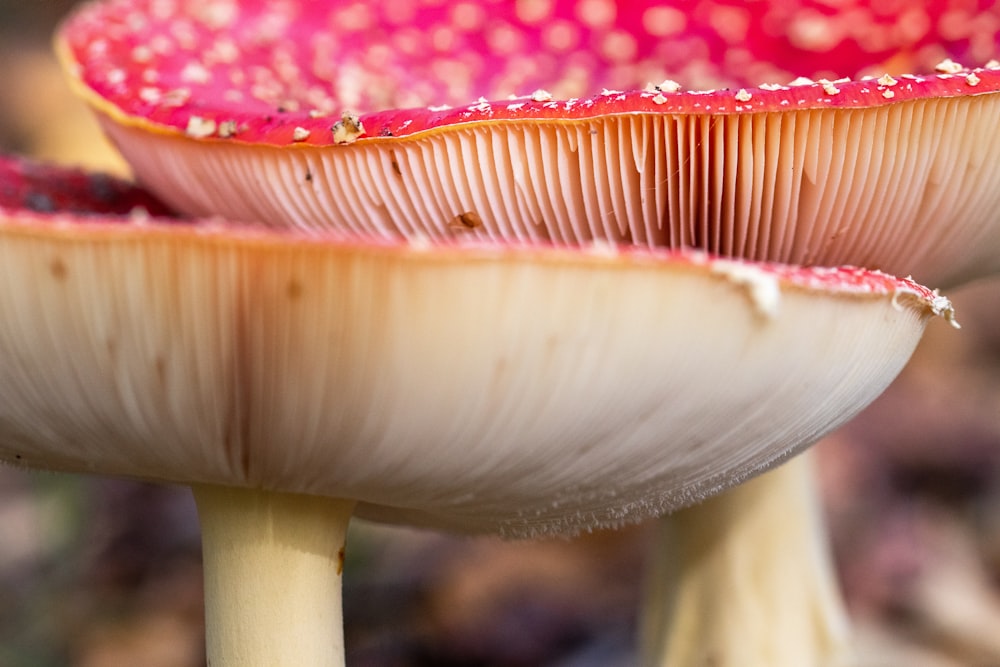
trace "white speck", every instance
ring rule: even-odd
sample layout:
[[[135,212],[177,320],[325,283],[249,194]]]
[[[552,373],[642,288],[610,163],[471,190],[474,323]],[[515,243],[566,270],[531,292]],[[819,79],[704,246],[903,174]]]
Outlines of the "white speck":
[[[341,115],[341,120],[334,124],[331,129],[334,142],[338,144],[351,144],[365,134],[365,130],[358,116],[346,111]]]
[[[102,58],[106,55],[109,49],[109,43],[107,39],[101,38],[97,38],[87,46],[87,55],[94,59]]]
[[[623,91],[612,90],[604,88],[601,92],[601,96],[611,96],[620,95]]]
[[[894,91],[890,90],[891,89],[887,89],[882,92],[882,96],[886,99],[892,99],[895,95]]]
[[[507,110],[510,111],[517,111],[524,107],[524,103],[513,103],[507,105]]]
[[[1000,60],[992,59],[983,66],[988,69],[1000,69]]]
[[[735,94],[735,99],[740,102],[747,102],[752,99],[752,95],[745,89],[741,89]]]
[[[162,34],[151,37],[148,42],[148,46],[157,54],[166,56],[171,55],[176,52],[176,46],[170,38]]]
[[[139,90],[138,95],[139,99],[150,104],[156,104],[160,102],[162,98],[162,92],[160,89],[153,87],[144,87]]]
[[[800,76],[795,79],[789,83],[789,86],[794,86],[813,85],[815,82],[807,77]]]
[[[781,296],[779,281],[777,276],[756,266],[734,261],[716,260],[711,263],[711,273],[723,276],[735,284],[747,288],[752,304],[759,314],[769,319],[777,316],[780,308]]]
[[[541,89],[537,89],[531,94],[530,99],[535,102],[546,102],[552,100],[553,98],[552,94],[547,91]]]
[[[446,105],[429,106],[427,111],[436,112],[441,112],[449,110],[452,108],[450,105],[444,104]]]
[[[142,206],[136,206],[131,209],[128,214],[129,220],[130,223],[135,225],[142,226],[151,222],[152,217],[147,209]]]
[[[177,88],[166,92],[163,97],[161,103],[165,106],[181,106],[185,104],[190,100],[191,94],[189,89],[185,88]]]
[[[475,111],[481,113],[492,113],[492,106],[486,98],[480,97],[476,104],[468,106],[468,111]]]
[[[954,308],[952,304],[948,298],[941,295],[935,290],[929,304],[932,313],[936,316],[942,317],[953,327],[957,329],[962,328],[956,318]],[[893,294],[892,301],[893,306],[900,311],[903,307],[900,300],[904,297],[914,297],[921,301],[925,301],[926,297],[910,289],[904,288],[898,290]]]
[[[106,76],[107,84],[116,85],[123,83],[127,80],[127,75],[126,71],[120,68],[116,68],[109,71]]]
[[[221,37],[215,41],[205,55],[206,62],[233,63],[240,57],[240,51],[239,47],[233,39],[226,37]]]
[[[661,93],[659,93],[653,97],[652,100],[655,104],[661,105],[667,102],[669,100]]]
[[[187,135],[196,138],[206,138],[214,134],[217,128],[217,123],[213,120],[203,118],[199,116],[191,116],[187,124],[185,131]]]
[[[771,83],[765,83],[758,86],[760,89],[772,92],[782,90],[787,88],[783,85]]]
[[[318,109],[313,109],[308,112],[309,118],[316,119],[327,115],[326,113]]]
[[[823,89],[826,94],[831,96],[836,95],[840,93],[840,89],[832,82],[827,80],[821,80],[820,83],[822,85]]]
[[[211,72],[200,63],[192,62],[186,65],[182,70],[180,74],[180,78],[184,83],[203,84],[208,84],[211,80]]]
[[[934,69],[939,73],[954,74],[959,72],[966,68],[949,58],[946,59],[937,64]]]
[[[975,86],[979,84],[981,80],[975,73],[971,73],[966,76],[966,83],[970,86]]]
[[[211,28],[217,30],[228,27],[235,21],[237,10],[235,3],[219,2],[202,4],[195,13],[198,19]]]
[[[219,124],[218,132],[218,136],[222,138],[229,138],[233,136],[237,133],[238,129],[236,121],[232,120],[227,120]]]
[[[151,48],[145,44],[134,47],[131,53],[132,60],[137,63],[144,64],[149,63],[152,59],[154,54]]]
[[[955,317],[954,307],[948,298],[941,295],[935,290],[933,298],[931,302],[931,307],[932,311],[935,315],[943,317],[947,322],[957,329],[962,328]]]
[[[663,92],[670,93],[675,93],[681,90],[681,85],[675,81],[667,79],[658,84],[654,84],[650,82],[645,86],[644,91],[650,93],[659,93]]]
[[[891,87],[896,85],[898,83],[897,80],[887,73],[881,77],[876,81],[879,85]]]
[[[293,131],[293,141],[300,142],[304,141],[309,138],[311,133],[308,129],[301,127],[295,127]]]

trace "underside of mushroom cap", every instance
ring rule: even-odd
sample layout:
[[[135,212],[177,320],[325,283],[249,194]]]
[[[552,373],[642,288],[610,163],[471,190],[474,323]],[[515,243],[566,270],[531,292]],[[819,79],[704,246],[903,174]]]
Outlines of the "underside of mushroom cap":
[[[340,2],[118,1],[87,5],[65,25],[58,43],[65,65],[142,182],[180,211],[319,233],[444,241],[459,236],[480,241],[577,245],[594,241],[701,250],[717,255],[799,264],[867,266],[946,285],[1000,270],[1000,222],[1000,135],[994,129],[1000,110],[1000,71],[993,60],[998,9],[985,5],[975,14],[933,2],[889,12],[864,2],[835,12],[824,3],[637,3],[625,8],[604,0],[392,5]]]
[[[947,300],[907,280],[855,269],[804,269],[712,259],[700,253],[649,250],[514,248],[471,244],[347,243],[307,238],[288,230],[257,230],[219,221],[182,225],[150,217],[72,216],[0,208],[0,460],[35,467],[186,483],[208,483],[358,499],[363,515],[462,530],[527,534],[562,533],[632,521],[696,501],[781,460],[845,420],[881,391],[905,362],[932,312],[951,317]]]

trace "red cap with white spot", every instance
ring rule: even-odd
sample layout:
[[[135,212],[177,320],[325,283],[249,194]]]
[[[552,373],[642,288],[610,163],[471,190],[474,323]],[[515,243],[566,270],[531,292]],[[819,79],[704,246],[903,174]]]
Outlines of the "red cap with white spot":
[[[888,13],[862,2],[833,13],[825,2],[768,3],[708,2],[682,12],[682,3],[630,2],[628,11],[606,0],[484,3],[238,2],[230,0],[124,0],[85,6],[65,24],[58,43],[63,62],[142,181],[179,211],[328,234],[576,245],[594,241],[698,249],[720,255],[799,264],[858,264],[945,285],[1000,269],[1000,226],[993,215],[1000,198],[1000,138],[992,122],[1000,113],[1000,71],[993,57],[998,9],[989,6],[976,20],[963,21],[941,1]]]

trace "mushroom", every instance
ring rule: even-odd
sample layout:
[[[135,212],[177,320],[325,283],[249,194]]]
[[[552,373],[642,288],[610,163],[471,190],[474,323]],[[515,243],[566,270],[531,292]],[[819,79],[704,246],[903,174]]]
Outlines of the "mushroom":
[[[992,33],[951,21],[947,37],[930,29],[932,6],[902,9],[900,14],[872,11],[863,5],[836,15],[820,3],[702,3],[689,13],[674,5],[640,1],[622,13],[612,1],[551,3],[461,4],[404,9],[337,3],[177,3],[159,14],[138,1],[86,7],[66,27],[58,46],[76,87],[97,109],[107,132],[132,164],[139,179],[180,210],[343,239],[403,239],[417,242],[581,247],[593,243],[700,249],[715,255],[813,265],[855,263],[951,285],[999,269],[1000,228],[995,223],[1000,138],[991,130],[1000,102]],[[836,616],[818,596],[797,598],[808,608],[799,617]],[[404,520],[455,528],[453,521],[410,511]],[[735,494],[699,509],[751,507]],[[786,486],[765,477],[750,485],[781,493]],[[819,558],[818,591],[830,587]],[[804,518],[803,535],[816,533],[812,519]],[[359,511],[383,519],[389,516],[362,505]],[[956,62],[986,63],[969,70]]]
[[[847,418],[879,393],[907,359],[931,313],[951,316],[947,300],[911,282],[857,269],[807,269],[715,259],[699,253],[646,250],[572,249],[334,241],[220,221],[184,221],[122,211],[132,209],[132,191],[97,203],[89,213],[26,209],[23,203],[57,199],[51,189],[94,179],[43,169],[44,181],[23,180],[23,163],[6,161],[0,169],[0,323],[0,460],[34,468],[123,476],[188,485],[193,489],[203,527],[209,660],[212,665],[343,664],[339,588],[346,525],[356,505],[390,519],[512,534],[563,533],[635,520],[698,500],[780,460]]]
[[[658,2],[641,2],[622,12],[609,0],[485,6],[433,4],[410,16],[381,5],[339,2],[181,1],[151,8],[151,0],[85,5],[64,28],[56,45],[76,90],[98,111],[105,129],[145,185],[180,211],[321,233],[432,240],[454,239],[575,245],[595,240],[632,245],[696,248],[721,256],[811,265],[853,264],[904,274],[918,271],[950,285],[1000,267],[1000,234],[990,215],[1000,201],[993,165],[1000,163],[1000,139],[989,131],[1000,106],[1000,62],[967,69],[944,55],[984,58],[994,50],[979,33],[954,32],[949,43],[932,31],[902,30],[899,25],[930,20],[924,8],[901,16],[866,13],[822,16],[804,7],[795,15],[784,4],[708,2],[689,15]],[[801,72],[819,76],[832,65],[856,79],[796,79],[780,66],[792,53]],[[690,85],[732,86],[690,91],[665,76],[692,78]],[[860,16],[874,21],[863,37],[847,30]],[[784,84],[739,84],[745,76]],[[900,67],[927,70],[925,75],[903,75]],[[942,219],[964,219],[961,226],[941,224]],[[824,30],[846,38],[834,43]]]

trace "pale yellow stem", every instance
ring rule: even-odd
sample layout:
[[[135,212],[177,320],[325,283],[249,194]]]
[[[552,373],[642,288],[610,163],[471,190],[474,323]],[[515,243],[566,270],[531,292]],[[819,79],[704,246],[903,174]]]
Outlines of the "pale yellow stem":
[[[346,530],[354,505],[352,501],[215,486],[198,486],[193,489],[202,526],[208,663],[211,667],[344,667],[341,585]]]
[[[848,664],[848,623],[829,556],[824,523],[818,502],[810,456],[806,453],[780,467],[712,499],[659,520],[659,533],[650,565],[647,595],[642,611],[640,640],[643,667],[823,667]]]

